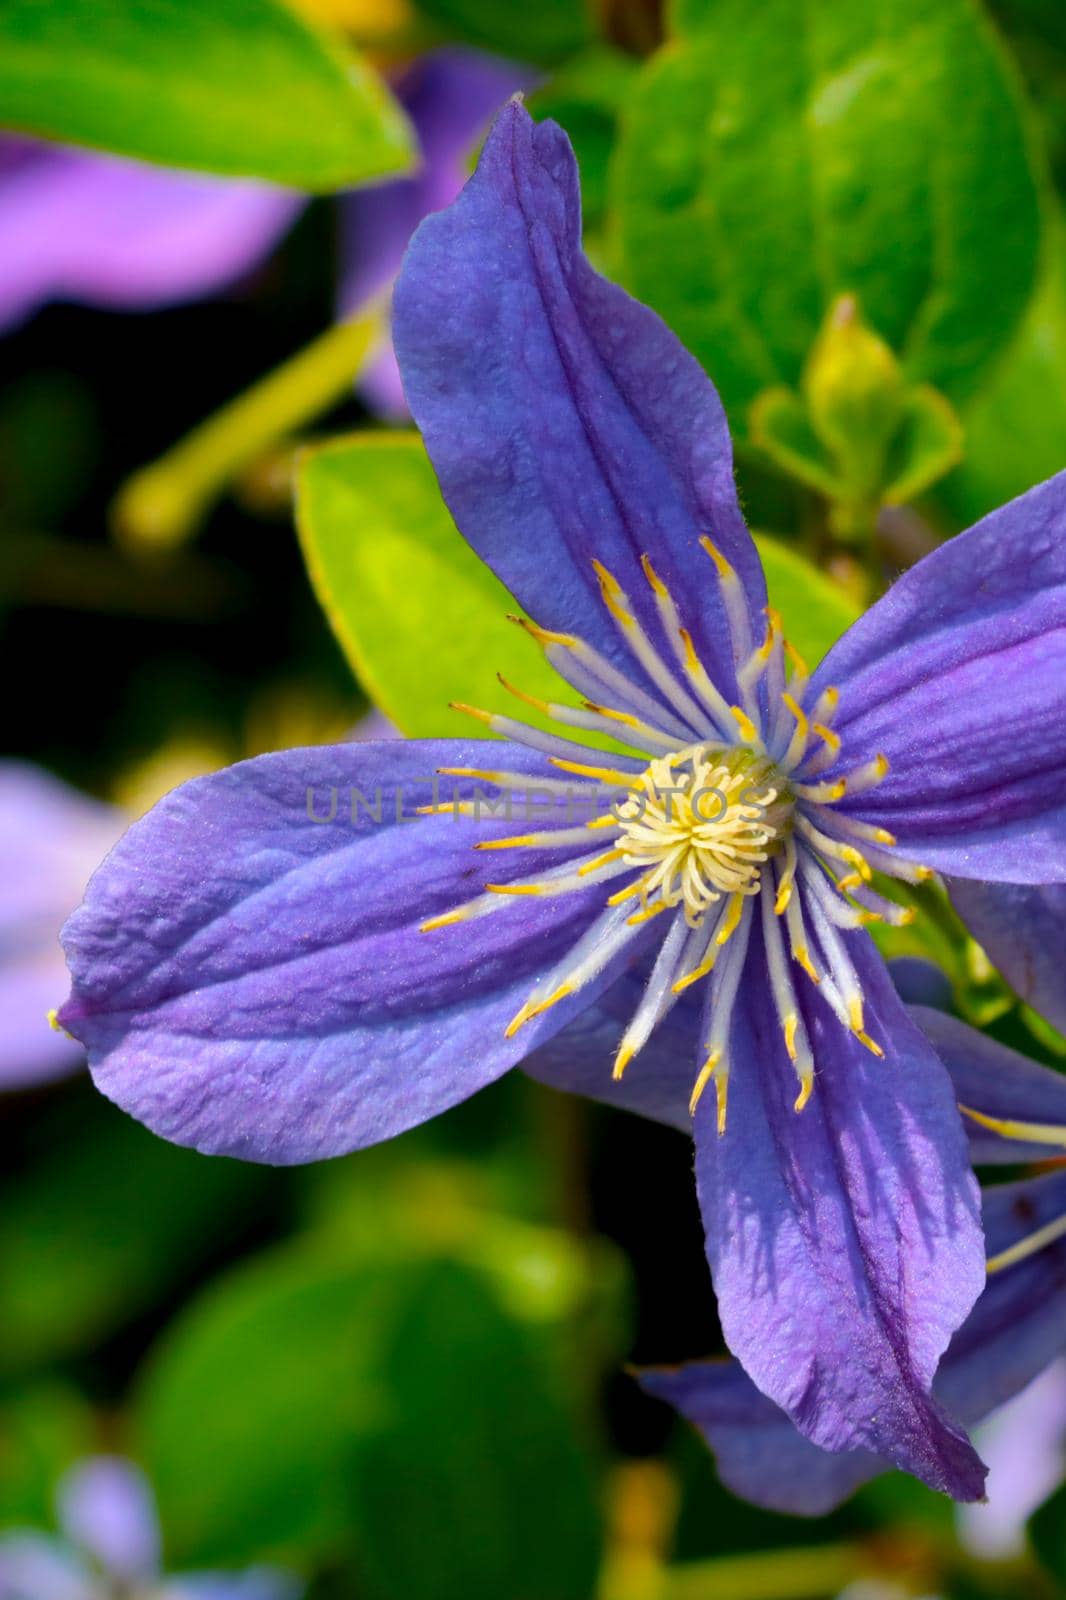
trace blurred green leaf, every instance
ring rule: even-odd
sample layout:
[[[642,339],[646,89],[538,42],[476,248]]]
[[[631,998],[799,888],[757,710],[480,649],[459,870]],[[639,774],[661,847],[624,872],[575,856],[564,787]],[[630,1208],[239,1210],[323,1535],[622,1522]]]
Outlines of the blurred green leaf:
[[[90,1347],[152,1306],[197,1263],[247,1234],[271,1177],[265,1170],[222,1159],[208,1159],[163,1142],[86,1091],[86,1102],[76,1128],[69,1121],[56,1125],[54,1144],[32,1165],[11,1175],[0,1201],[0,1376],[22,1372]]]
[[[1066,241],[1059,221],[1039,291],[1028,312],[1020,332],[992,382],[964,414],[965,452],[962,464],[937,492],[960,525],[967,526],[1008,500],[1066,467]]]
[[[604,45],[597,45],[566,62],[529,99],[528,108],[535,119],[553,118],[565,129],[574,147],[581,173],[582,209],[586,232],[599,228],[605,221],[608,197],[607,181],[608,165],[616,137],[618,121],[638,74],[638,64],[633,57]]]
[[[772,538],[757,534],[755,542],[765,571],[770,601],[781,613],[786,636],[813,669],[832,645],[861,614],[858,605],[800,554]]]
[[[592,1469],[519,1324],[506,1317],[486,1287],[469,1270],[443,1260],[425,1269],[393,1328],[387,1348],[385,1382],[396,1402],[357,1457],[356,1498],[363,1589],[371,1600],[494,1600],[582,1600],[594,1592],[600,1556],[600,1524]]]
[[[134,1406],[138,1440],[157,1492],[171,1557],[181,1563],[235,1562],[303,1547],[327,1552],[344,1544],[350,1516],[347,1503],[355,1444],[386,1401],[377,1377],[382,1349],[406,1278],[387,1265],[353,1269],[290,1249],[260,1259],[222,1279],[173,1324],[149,1367]]]
[[[631,97],[613,173],[624,267],[631,289],[659,309],[712,375],[738,429],[756,392],[783,382],[793,388],[828,307],[839,293],[856,293],[870,323],[901,356],[908,378],[931,380],[953,397],[975,389],[1018,325],[1033,287],[1040,232],[1039,194],[1022,103],[995,35],[969,0],[886,0],[874,10],[823,0],[688,0],[677,7],[680,36],[646,66]]]
[[[318,598],[356,674],[378,706],[409,736],[475,735],[481,727],[448,711],[448,700],[455,699],[514,715],[516,702],[496,680],[498,670],[532,694],[557,694],[560,682],[531,640],[505,618],[516,606],[511,596],[460,536],[443,501],[422,443],[417,434],[375,434],[341,439],[304,454],[299,472],[297,518],[305,557]]]
[[[413,1254],[340,1261],[320,1240],[273,1254],[219,1282],[170,1330],[148,1371],[135,1407],[141,1448],[157,1489],[172,1556],[181,1562],[240,1561],[257,1555],[339,1557],[353,1548],[364,1592],[391,1596],[577,1596],[589,1593],[598,1558],[598,1525],[591,1474],[567,1413],[565,1386],[552,1371],[554,1341],[533,1338],[540,1311],[528,1329],[481,1272],[420,1248]],[[542,1538],[550,1514],[553,1537]]]
[[[1058,1579],[1066,1585],[1066,1485],[1062,1485],[1040,1508],[1030,1520],[1029,1531],[1034,1550],[1042,1564]]]
[[[57,1480],[75,1460],[90,1453],[96,1444],[91,1411],[83,1399],[74,1391],[54,1382],[42,1382],[0,1402],[0,1528],[47,1526],[51,1521]]]
[[[255,177],[314,191],[329,191],[404,171],[412,165],[414,146],[405,117],[381,81],[358,57],[310,26],[279,0],[60,0],[6,0],[0,8],[0,123],[20,130],[184,168]]]
[[[448,34],[472,45],[526,62],[553,63],[577,51],[590,42],[592,35],[591,7],[573,0],[538,0],[532,5],[515,4],[512,0],[417,0],[418,11]]]

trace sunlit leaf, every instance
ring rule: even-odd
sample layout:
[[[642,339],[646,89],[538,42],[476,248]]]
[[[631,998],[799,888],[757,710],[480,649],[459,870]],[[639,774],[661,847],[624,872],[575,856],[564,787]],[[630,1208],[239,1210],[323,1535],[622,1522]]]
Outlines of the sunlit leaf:
[[[174,166],[258,177],[298,188],[327,191],[401,172],[413,163],[412,136],[402,112],[378,77],[355,55],[317,31],[279,0],[7,0],[0,8],[0,124],[42,136],[97,147]]]
[[[631,97],[614,172],[623,259],[630,288],[657,308],[708,368],[738,428],[755,393],[783,382],[793,387],[828,307],[839,293],[855,293],[871,326],[902,356],[908,377],[932,381],[954,398],[975,389],[1020,322],[1033,285],[1039,240],[1038,190],[1019,96],[995,36],[970,0],[887,0],[876,8],[840,5],[837,0],[690,0],[677,8],[680,37],[647,65]]]

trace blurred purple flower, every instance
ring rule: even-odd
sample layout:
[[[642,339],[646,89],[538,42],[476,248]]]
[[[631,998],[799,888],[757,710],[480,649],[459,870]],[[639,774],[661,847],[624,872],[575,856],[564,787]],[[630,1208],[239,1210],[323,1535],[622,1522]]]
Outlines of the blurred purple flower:
[[[85,1059],[81,1045],[49,1027],[47,1016],[65,990],[66,973],[58,935],[62,924],[83,893],[87,879],[130,820],[122,811],[88,798],[38,768],[13,761],[0,762],[0,1090],[24,1087],[60,1076]]]
[[[845,634],[813,674],[785,644],[736,495],[725,412],[703,371],[656,316],[595,273],[581,251],[578,173],[563,131],[508,106],[459,202],[418,229],[396,291],[395,326],[405,386],[445,496],[465,536],[534,619],[527,627],[581,704],[534,703],[570,731],[619,734],[634,753],[613,755],[507,717],[472,714],[511,742],[409,741],[277,753],[181,787],[133,828],[111,855],[64,932],[74,987],[61,1019],[86,1042],[98,1086],[160,1134],[204,1150],[280,1162],[307,1161],[375,1143],[440,1113],[519,1063],[554,1053],[556,1081],[656,1114],[689,1102],[706,1247],[727,1341],[757,1385],[824,1449],[870,1449],[959,1498],[979,1498],[985,1472],[968,1439],[930,1392],[940,1358],[985,1284],[979,1201],[952,1082],[925,1033],[906,1012],[863,925],[907,916],[869,888],[874,868],[913,883],[929,869],[1031,882],[1066,877],[1064,670],[1066,474],[1039,487],[928,556]],[[504,799],[515,794],[537,826],[516,836]]]
[[[130,1462],[119,1457],[96,1457],[74,1466],[58,1487],[57,1506],[60,1534],[57,1539],[35,1532],[12,1531],[0,1537],[0,1600],[113,1600],[114,1595],[137,1595],[140,1600],[299,1600],[304,1586],[296,1578],[275,1569],[258,1568],[239,1573],[205,1573],[165,1577],[160,1570],[161,1542],[153,1493],[142,1472]]]
[[[124,309],[152,309],[210,295],[241,277],[268,253],[304,205],[306,197],[259,183],[180,172],[89,151],[9,137],[0,139],[0,331],[12,328],[50,300],[67,300]],[[466,180],[465,160],[496,109],[531,77],[527,69],[473,51],[446,48],[417,59],[397,74],[392,85],[420,137],[423,165],[416,175],[340,196],[341,264],[339,312],[350,314],[393,279],[412,231],[425,214],[449,204]],[[376,359],[361,385],[369,404],[388,416],[406,414],[396,363],[390,347]]]
[[[1007,1559],[1021,1554],[1026,1546],[1026,1522],[1066,1477],[1066,1356],[1060,1357],[1015,1398],[1009,1401],[978,1430],[976,1439],[989,1468],[986,1503],[958,1507],[959,1536],[972,1553],[984,1559]]]
[[[267,185],[174,171],[105,154],[7,137],[0,144],[0,331],[12,328],[49,301],[64,300],[122,309],[154,309],[211,294],[250,270],[276,242],[305,202],[302,197]]]

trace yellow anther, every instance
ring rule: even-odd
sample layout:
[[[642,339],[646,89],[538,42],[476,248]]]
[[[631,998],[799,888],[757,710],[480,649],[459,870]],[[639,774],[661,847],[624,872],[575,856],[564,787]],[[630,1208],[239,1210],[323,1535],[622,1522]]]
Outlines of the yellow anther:
[[[842,799],[847,791],[847,779],[842,778],[821,784],[796,784],[796,793],[806,800],[813,803],[832,804]]]
[[[891,847],[897,844],[897,838],[888,830],[877,826],[873,831],[873,837],[874,841],[880,844]]]
[[[574,648],[579,641],[572,635],[543,629],[529,619],[507,612],[507,620],[522,628],[541,645],[556,644],[570,648]]]
[[[419,932],[430,932],[444,926],[451,925],[463,921],[468,917],[469,913],[466,909],[457,909],[427,920],[420,924]]]
[[[695,1082],[690,1099],[689,1106],[690,1114],[694,1115],[699,1102],[705,1089],[721,1060],[721,1048],[712,1050],[700,1071]],[[719,1103],[719,1132],[724,1131],[724,1107],[720,1096]]]
[[[607,898],[607,905],[613,907],[623,903],[628,899],[644,893],[651,874],[647,873]]]
[[[714,562],[719,579],[723,582],[737,581],[736,573],[734,568],[708,536],[701,536],[699,541],[702,547]]]
[[[485,892],[509,896],[537,896],[545,894],[547,891],[545,886],[541,884],[484,884]]]
[[[752,720],[743,709],[737,706],[731,706],[730,711],[737,723],[742,740],[746,743],[755,743],[759,737],[758,730]]]
[[[624,772],[595,765],[576,762],[557,757],[549,757],[549,764],[560,770],[578,775],[598,779],[608,784],[626,789],[638,790],[641,786],[643,775]]]
[[[495,784],[504,775],[500,772],[461,767],[439,767],[435,770],[439,775],[443,775],[467,777]]]
[[[794,1110],[797,1114],[804,1110],[810,1099],[814,1085],[813,1074],[808,1070],[800,1076],[800,1089],[794,1104]]]
[[[779,916],[784,914],[791,899],[794,885],[792,875],[783,878],[779,885],[774,907],[775,914]]]
[[[1055,1125],[994,1118],[960,1103],[959,1110],[975,1122],[1006,1139],[1011,1139],[1066,1148],[1066,1127]]]
[[[820,977],[811,960],[808,949],[805,945],[799,944],[792,949],[792,956],[816,986],[820,984]]]
[[[697,967],[674,982],[671,989],[674,994],[681,994],[686,989],[712,972],[718,957],[719,950],[715,947],[701,962]]]
[[[483,709],[475,707],[463,702],[452,701],[448,703],[450,709],[466,714],[487,725],[491,725],[494,720],[494,714]]]
[[[715,1080],[717,1107],[717,1133],[720,1138],[726,1133],[727,1118],[728,1076],[716,1075]]]
[[[629,713],[622,712],[585,699],[582,703],[585,709],[605,718],[636,728],[640,727],[639,719]]]
[[[856,1038],[873,1054],[879,1058],[884,1058],[884,1051],[880,1045],[861,1029],[854,1029],[853,1031]]]
[[[649,558],[646,554],[642,554],[640,559],[642,568],[645,576],[654,593],[661,598],[665,599],[669,598],[669,592],[666,586],[656,573]]]
[[[853,846],[841,844],[838,849],[839,858],[851,865],[859,875],[862,882],[867,883],[872,880],[872,870],[862,854]]]
[[[986,1272],[991,1275],[1025,1259],[1066,1235],[1066,1214],[1063,1214],[997,1255],[988,1258],[986,1262]]]
[[[611,614],[625,627],[632,627],[634,619],[622,604],[623,592],[616,579],[599,561],[594,559],[592,563],[598,579],[603,600]]]
[[[792,694],[786,691],[782,695],[782,700],[796,721],[797,729],[805,735],[808,727],[808,720],[806,714]]]
[[[501,686],[509,693],[522,702],[548,716],[552,715],[552,705],[545,700],[519,688],[511,683],[501,672],[497,672],[496,677]]]
[[[864,881],[861,874],[857,872],[853,872],[842,877],[837,881],[837,888],[843,892],[846,892],[854,888],[860,887]]]
[[[660,899],[644,909],[627,918],[627,926],[637,926],[649,920],[667,909],[667,904],[664,900]]]
[[[858,1033],[864,1028],[864,1010],[862,998],[858,994],[847,998],[847,1006],[850,1026],[853,1032]]]
[[[786,637],[783,641],[785,652],[793,669],[795,677],[809,678],[809,669],[803,657],[793,644]]]
[[[620,859],[624,854],[623,849],[615,848],[598,856],[577,869],[578,876],[583,877],[616,860]]]
[[[612,1071],[612,1078],[617,1081],[621,1079],[629,1063],[633,1058],[636,1052],[632,1045],[623,1040],[616,1055]]]
[[[47,1013],[47,1021],[50,1028],[55,1032],[73,1041],[75,1036],[71,1034],[64,1028],[59,1020],[58,1008],[51,1008]]]
[[[512,1038],[525,1023],[546,1011],[573,992],[573,986],[569,982],[565,982],[544,999],[527,1001],[505,1029],[505,1037]]]
[[[680,627],[678,631],[685,653],[685,669],[690,673],[700,670],[701,666],[690,631],[686,628]]]
[[[479,841],[474,845],[474,849],[480,851],[487,851],[505,849],[515,847],[526,847],[537,843],[537,836],[532,834],[514,836],[505,838]]]
[[[722,925],[717,934],[715,941],[718,947],[724,946],[736,930],[740,922],[744,906],[744,895],[735,892],[731,897]]]
[[[837,733],[821,722],[816,721],[811,724],[812,731],[822,740],[829,750],[836,754],[841,747],[841,738]]]
[[[795,1041],[798,1025],[798,1016],[794,1011],[785,1016],[783,1027],[786,1049],[790,1059],[794,1064],[797,1059],[797,1053]]]

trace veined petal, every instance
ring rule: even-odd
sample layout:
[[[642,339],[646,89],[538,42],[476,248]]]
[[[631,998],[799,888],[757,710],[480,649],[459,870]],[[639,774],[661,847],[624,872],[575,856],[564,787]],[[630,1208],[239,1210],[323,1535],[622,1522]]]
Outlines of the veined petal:
[[[724,692],[735,681],[728,629],[712,566],[697,541],[708,534],[741,577],[754,618],[766,600],[760,564],[737,505],[727,424],[718,396],[698,365],[656,315],[594,272],[581,250],[578,174],[567,136],[552,122],[536,125],[517,102],[500,113],[475,174],[454,206],[424,221],[411,243],[394,297],[394,338],[407,397],[459,529],[540,626],[581,636],[611,659],[628,664],[600,595],[593,558],[613,573],[654,640],[662,628],[639,558],[646,552],[673,593],[698,590],[707,597],[691,623],[704,664]]]
[[[841,1027],[818,993],[805,994],[806,1021],[818,1071],[814,1091],[803,1112],[794,1111],[795,1081],[781,1040],[763,1001],[764,981],[750,963],[734,1024],[728,1131],[718,1137],[712,1108],[701,1103],[695,1119],[697,1183],[725,1340],[759,1388],[786,1410],[807,1438],[827,1449],[871,1448],[938,1488],[972,1500],[982,1493],[983,1469],[971,1445],[929,1396],[932,1379],[951,1335],[967,1316],[985,1280],[977,1188],[949,1078],[890,986],[886,970],[864,935],[849,942],[867,1000],[867,1029],[882,1045],[886,1059],[877,1059]]]
[[[1064,1136],[1061,1147],[1002,1136],[969,1117],[965,1118],[973,1160],[978,1164],[1013,1163],[1051,1157],[1066,1152],[1066,1075],[1040,1065],[950,1015],[922,1006],[908,1008],[949,1072],[957,1100],[973,1111],[997,1121],[1026,1123],[1060,1128]]]
[[[503,896],[495,914],[421,933],[420,924],[476,897],[486,885],[557,869],[566,851],[533,849],[493,853],[491,870],[473,842],[515,833],[514,814],[494,820],[414,813],[434,800],[431,776],[439,766],[473,767],[485,745],[441,741],[343,745],[271,754],[181,786],[130,829],[92,879],[84,902],[63,931],[74,987],[60,1020],[87,1045],[95,1081],[104,1092],[166,1138],[207,1151],[278,1163],[312,1160],[376,1142],[437,1114],[498,1076],[568,1018],[616,974],[611,965],[585,990],[536,1017],[511,1040],[504,1031],[541,974],[551,969],[602,906],[601,886],[556,896]],[[512,749],[507,764],[536,782],[544,758]],[[492,791],[467,779],[442,779],[441,800]]]
[[[886,827],[897,837],[900,854],[960,877],[1027,883],[1066,881],[1066,506],[1066,472],[1002,507],[916,564],[844,635],[816,672],[811,694],[835,683],[841,692],[834,728],[842,739],[842,761],[852,768],[883,752],[891,766],[878,789],[841,803],[841,810]]]
[[[1018,995],[1061,1031],[1066,1034],[1066,883],[1026,885],[992,883],[959,878],[949,885],[952,902],[967,926]]]
[[[644,1390],[671,1404],[700,1429],[715,1454],[722,1481],[737,1494],[766,1508],[813,1516],[828,1513],[867,1479],[889,1469],[891,1462],[866,1450],[832,1452],[821,1449],[801,1435],[781,1409],[759,1391],[735,1361],[693,1362],[674,1369],[647,1369],[637,1374]],[[1031,1382],[1066,1346],[1066,1243],[1059,1241],[991,1279],[945,1356],[933,1388],[938,1398],[964,1426],[973,1426]],[[983,1210],[990,1254],[1001,1251],[1066,1210],[1066,1173],[1057,1173],[985,1191]]]

